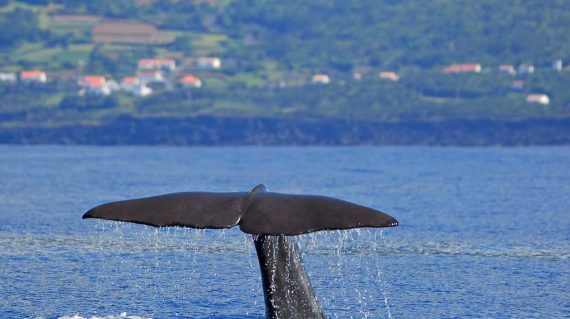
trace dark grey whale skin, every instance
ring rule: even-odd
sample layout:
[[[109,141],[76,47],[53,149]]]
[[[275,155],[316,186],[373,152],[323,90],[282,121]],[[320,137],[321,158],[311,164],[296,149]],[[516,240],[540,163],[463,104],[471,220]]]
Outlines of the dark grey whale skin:
[[[211,228],[218,229],[239,226],[242,231],[255,235],[296,235],[325,230],[334,230],[367,227],[390,227],[398,225],[397,219],[377,210],[334,198],[325,196],[284,194],[267,191],[265,185],[258,185],[250,192],[221,193],[205,192],[193,192],[177,193],[108,203],[95,207],[84,214],[82,218],[96,218],[138,223],[158,227],[177,226],[195,228]]]
[[[137,223],[158,227],[177,226],[195,228],[230,228],[238,225],[242,231],[253,235],[261,272],[267,319],[318,319],[326,317],[319,304],[302,263],[295,241],[291,236],[323,230],[334,230],[364,227],[391,227],[399,225],[397,220],[386,214],[370,208],[330,197],[309,195],[294,195],[269,192],[264,185],[258,185],[249,192],[223,193],[195,192],[177,193],[108,203],[95,207],[84,214],[83,218],[97,218]]]
[[[286,236],[257,235],[253,237],[260,266],[266,309],[266,317],[271,319],[290,318],[322,319],[326,317],[315,295],[308,276],[302,264],[297,245],[293,238]]]

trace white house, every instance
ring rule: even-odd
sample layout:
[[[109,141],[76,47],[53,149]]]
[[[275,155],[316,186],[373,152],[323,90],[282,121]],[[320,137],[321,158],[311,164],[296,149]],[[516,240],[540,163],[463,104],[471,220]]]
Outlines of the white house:
[[[86,94],[103,95],[107,95],[111,94],[111,90],[107,84],[107,79],[103,76],[92,75],[88,75],[81,78],[78,83],[82,90],[78,93],[81,95]]]
[[[17,82],[17,78],[15,73],[6,73],[0,72],[0,82],[8,82],[13,83]]]
[[[330,77],[328,75],[324,74],[314,74],[311,79],[311,83],[316,84],[329,84],[331,81]]]
[[[553,69],[556,71],[561,72],[563,69],[563,61],[560,59],[553,61]]]
[[[106,84],[110,91],[113,92],[119,91],[121,88],[121,87],[115,80],[111,79],[110,79],[106,81]]]
[[[500,65],[498,69],[498,73],[501,74],[516,75],[517,72],[516,71],[514,66],[512,65]]]
[[[132,91],[135,87],[140,85],[140,80],[136,77],[123,77],[121,81],[121,89],[128,92]]]
[[[152,89],[144,84],[142,84],[140,80],[136,77],[124,77],[121,82],[121,88],[126,92],[128,92],[136,96],[141,96],[141,97],[150,95],[153,92]]]
[[[395,81],[393,82],[399,81],[399,77],[397,73],[389,71],[390,72],[385,71],[384,72],[380,72],[378,75],[380,79],[390,80],[391,81]]]
[[[31,70],[27,71],[21,71],[20,74],[20,81],[24,83],[46,83],[47,81],[47,76],[46,72],[39,70]]]
[[[147,96],[152,94],[153,92],[152,88],[148,87],[145,85],[141,85],[136,87],[130,92],[136,96],[142,97]]]
[[[532,94],[527,96],[526,101],[529,103],[535,103],[544,105],[548,105],[550,102],[550,98],[545,94]]]
[[[518,68],[518,74],[521,75],[531,74],[534,73],[535,69],[533,65],[529,64],[520,64]]]
[[[217,69],[221,68],[222,63],[220,58],[214,57],[200,57],[195,60],[196,65],[198,68],[205,69]]]
[[[185,88],[199,88],[202,86],[202,82],[198,77],[191,75],[184,75],[180,80],[181,85]]]
[[[139,80],[142,84],[153,83],[163,83],[165,80],[164,74],[160,71],[158,70],[140,70],[137,72],[137,76]]]

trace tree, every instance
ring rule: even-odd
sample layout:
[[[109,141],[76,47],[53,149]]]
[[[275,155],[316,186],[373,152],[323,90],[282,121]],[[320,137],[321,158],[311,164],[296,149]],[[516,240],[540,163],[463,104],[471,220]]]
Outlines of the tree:
[[[118,0],[106,1],[94,0],[85,1],[86,5],[88,11],[101,15],[117,18],[124,18],[134,16],[137,8],[133,0]]]
[[[25,40],[31,40],[37,37],[40,33],[38,26],[38,20],[37,15],[30,11],[19,8],[17,9],[2,15],[0,15],[0,34],[0,47],[12,47]]]

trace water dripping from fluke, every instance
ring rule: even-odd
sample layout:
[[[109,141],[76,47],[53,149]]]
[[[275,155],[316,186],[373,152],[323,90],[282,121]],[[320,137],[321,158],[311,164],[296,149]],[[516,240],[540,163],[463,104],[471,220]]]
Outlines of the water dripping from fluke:
[[[267,318],[276,319],[301,318],[308,319],[327,318],[315,295],[314,291],[302,262],[297,241],[293,236],[321,231],[336,231],[341,238],[341,244],[337,249],[337,254],[342,254],[344,242],[359,240],[360,232],[353,238],[349,238],[347,233],[340,230],[368,227],[372,228],[391,227],[399,225],[396,219],[380,211],[331,197],[311,195],[297,195],[269,192],[264,185],[258,185],[249,192],[220,193],[202,192],[185,192],[109,203],[98,206],[86,212],[82,218],[95,218],[135,223],[159,227],[182,227],[202,229],[224,229],[238,226],[244,232],[252,235],[260,266]],[[224,239],[226,234],[222,232],[219,239]],[[366,306],[360,298],[361,308]]]

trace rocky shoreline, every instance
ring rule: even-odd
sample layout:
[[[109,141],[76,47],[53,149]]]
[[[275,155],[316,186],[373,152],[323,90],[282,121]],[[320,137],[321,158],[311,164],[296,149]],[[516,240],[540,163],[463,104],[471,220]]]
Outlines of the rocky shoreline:
[[[79,125],[59,127],[0,128],[0,144],[60,144],[83,145],[408,145],[477,146],[560,145],[570,145],[570,118],[551,118],[508,120],[486,119],[453,119],[425,121],[414,120],[382,121],[327,119],[272,118],[254,117],[221,117],[203,116],[187,118],[163,118],[139,119],[126,116],[118,118],[101,125]]]

